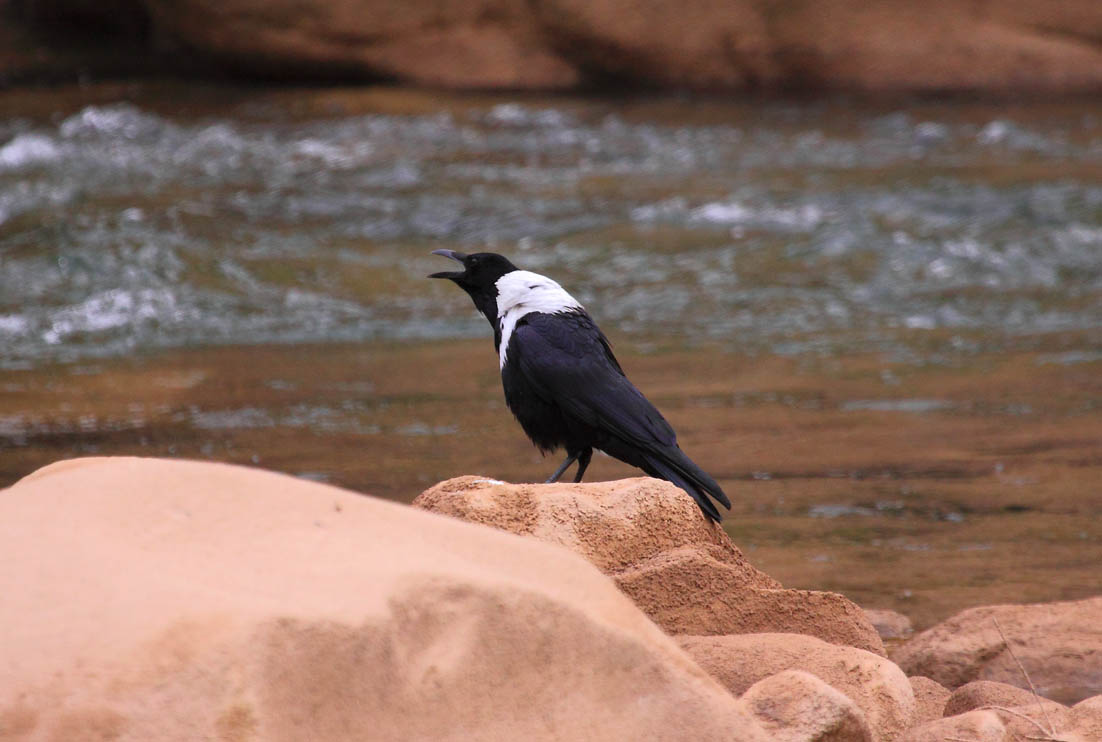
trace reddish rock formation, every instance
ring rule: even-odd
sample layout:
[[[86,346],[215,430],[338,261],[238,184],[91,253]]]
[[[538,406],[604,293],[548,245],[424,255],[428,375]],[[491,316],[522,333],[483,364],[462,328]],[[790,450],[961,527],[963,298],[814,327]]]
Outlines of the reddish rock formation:
[[[734,694],[746,693],[750,686],[772,675],[789,670],[801,670],[813,675],[850,698],[860,709],[874,739],[885,742],[899,738],[912,723],[915,712],[915,698],[908,679],[897,666],[882,657],[863,650],[830,644],[809,636],[790,634],[750,634],[725,636],[687,636],[677,637],[682,648],[702,667],[715,677]]]
[[[995,624],[996,619],[1041,695],[1058,700],[1078,700],[1102,690],[1102,596],[1085,600],[1044,604],[989,606],[966,610],[918,635],[893,652],[893,658],[908,674],[925,675],[950,688],[955,688],[974,680],[992,680],[1028,689],[1028,684],[1006,646]]]
[[[719,527],[705,519],[691,499],[673,484],[649,478],[578,484],[510,484],[469,476],[442,482],[417,497],[414,506],[565,546],[579,553],[615,579],[618,585],[665,631],[675,634],[738,634],[768,632],[805,633],[833,643],[852,646],[883,654],[883,644],[860,608],[839,594],[783,589],[777,581],[753,567]]]
[[[767,738],[743,707],[692,661],[593,566],[565,549],[287,476],[218,464],[121,458],[76,460],[46,467],[0,493],[0,619],[4,658],[0,665],[0,725],[4,738],[148,740],[183,739],[262,740],[601,739],[733,739],[762,742]]]
[[[647,87],[719,91],[765,90],[954,91],[1081,93],[1102,91],[1102,5],[1095,0],[1063,0],[1059,2],[940,0],[918,4],[904,0],[833,0],[815,3],[786,3],[779,0],[685,0],[676,3],[639,0],[481,0],[470,3],[290,0],[117,0],[91,19],[90,28],[126,24],[110,9],[129,9],[139,25],[151,24],[150,44],[178,45],[200,59],[227,62],[231,68],[294,76],[337,74],[457,88],[562,89],[607,82]],[[63,15],[97,7],[86,0],[52,0],[48,5]]]

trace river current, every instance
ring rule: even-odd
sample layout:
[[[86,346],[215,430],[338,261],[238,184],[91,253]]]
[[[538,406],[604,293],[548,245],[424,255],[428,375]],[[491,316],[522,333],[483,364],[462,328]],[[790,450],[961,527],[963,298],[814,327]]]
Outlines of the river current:
[[[243,93],[225,106],[101,101],[46,115],[11,114],[0,120],[0,363],[9,368],[191,345],[426,339],[483,335],[486,330],[458,291],[423,279],[443,266],[431,249],[492,250],[560,281],[616,336],[772,353],[882,351],[900,358],[934,358],[944,353],[1048,346],[1039,340],[1062,332],[1059,360],[1098,359],[1102,321],[1102,107],[1090,105],[996,107],[968,104],[871,109],[842,103],[741,103],[564,99],[457,99],[371,109],[354,91],[336,92],[295,115],[292,92],[258,101]]]

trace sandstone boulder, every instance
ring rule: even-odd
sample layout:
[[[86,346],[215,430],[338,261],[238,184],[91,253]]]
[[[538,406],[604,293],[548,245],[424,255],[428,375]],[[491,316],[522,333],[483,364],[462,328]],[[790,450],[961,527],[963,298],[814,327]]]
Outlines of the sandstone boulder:
[[[1061,716],[1060,724],[1078,734],[1084,741],[1097,740],[1102,740],[1102,695],[1097,695],[1079,702]]]
[[[829,644],[813,637],[794,634],[748,634],[723,636],[681,636],[676,639],[690,656],[734,694],[743,694],[754,684],[770,676],[789,670],[800,670],[811,674],[847,696],[860,708],[875,740],[897,740],[912,723],[915,712],[915,698],[909,681],[899,668],[887,659],[860,649]]]
[[[5,738],[147,740],[667,739],[766,740],[766,736],[741,705],[681,651],[593,566],[565,549],[288,476],[218,464],[118,458],[67,461],[38,471],[0,494],[0,624],[3,628],[3,660],[0,664],[0,723]]]
[[[577,484],[509,484],[468,475],[443,482],[422,493],[412,504],[421,508],[568,547],[588,559],[606,573],[666,632],[676,634],[728,634],[784,631],[806,633],[834,643],[853,646],[883,654],[883,644],[860,608],[839,594],[785,589],[775,580],[752,566],[719,526],[705,519],[690,497],[670,483],[648,478]]]
[[[1102,739],[1102,695],[1087,699],[1070,708],[1045,700],[1041,709],[1031,695],[1031,702],[1025,705],[1012,706],[993,704],[919,725],[908,732],[904,742],[933,742],[947,739],[986,740],[993,742],[1017,742],[1021,740],[1051,740],[1055,742],[1092,742]],[[996,683],[984,686],[976,685],[972,690],[973,697],[986,696],[987,700],[1014,701],[1014,689],[1009,687],[995,688]]]
[[[991,706],[1010,707],[1031,707],[1035,709],[1040,705],[1047,711],[1054,714],[1066,710],[1064,705],[1042,698],[1039,703],[1031,691],[1004,683],[982,680],[969,682],[953,691],[943,707],[943,716],[955,716],[972,710]]]
[[[757,682],[743,694],[741,701],[774,742],[871,742],[875,739],[861,711],[850,698],[828,685],[812,674],[798,670],[786,670]]]
[[[1029,688],[995,625],[996,619],[1040,694],[1052,700],[1074,702],[1102,691],[1102,596],[1085,600],[1042,604],[989,606],[966,610],[916,636],[893,652],[893,658],[908,674],[925,675],[950,688],[956,688],[973,680],[991,680]]]
[[[997,713],[989,710],[975,710],[964,714],[930,721],[912,728],[903,736],[901,742],[946,742],[946,740],[966,740],[970,742],[1013,742],[1013,739]]]
[[[942,718],[944,714],[945,705],[951,695],[951,691],[935,681],[922,676],[913,676],[908,678],[915,696],[916,706],[915,715],[912,723],[916,726],[920,724]]]

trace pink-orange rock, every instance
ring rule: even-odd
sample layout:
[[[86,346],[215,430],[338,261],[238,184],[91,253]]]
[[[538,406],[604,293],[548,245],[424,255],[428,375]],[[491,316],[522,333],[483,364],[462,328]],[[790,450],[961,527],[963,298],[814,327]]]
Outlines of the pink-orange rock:
[[[870,729],[860,708],[848,697],[812,674],[799,670],[786,670],[758,681],[745,692],[740,700],[774,742],[872,742],[876,739]]]
[[[920,634],[893,651],[893,659],[909,674],[925,675],[950,688],[955,688],[974,680],[992,680],[1028,689],[1028,684],[1006,646],[995,624],[996,619],[1041,695],[1056,700],[1075,701],[1102,691],[1102,596],[1085,600],[1042,604],[990,606],[966,610]]]
[[[968,683],[953,691],[943,707],[943,716],[954,716],[976,709],[989,706],[1038,708],[1038,702],[1031,691],[1000,682],[981,680]],[[1066,710],[1065,706],[1054,701],[1041,698],[1040,703],[1046,711],[1054,714]]]
[[[676,636],[682,648],[699,664],[734,694],[743,694],[754,683],[786,670],[800,670],[810,673],[850,698],[861,710],[875,740],[896,740],[912,724],[915,711],[914,694],[908,679],[896,665],[881,656],[860,649],[829,644],[813,637],[794,634],[747,634],[723,636]]]
[[[0,737],[19,740],[264,740],[733,739],[762,742],[767,738],[742,705],[703,671],[588,562],[564,549],[293,477],[219,464],[121,458],[76,460],[46,467],[0,493],[0,620],[3,631],[0,670]]]
[[[840,594],[783,589],[777,581],[753,567],[721,529],[703,517],[691,498],[672,484],[649,478],[578,484],[510,484],[470,476],[444,481],[418,496],[414,506],[564,546],[581,554],[615,579],[620,588],[665,631],[674,634],[726,634],[780,631],[805,633],[833,643],[849,645],[883,654],[882,642],[860,608]]]
[[[945,705],[951,695],[951,691],[935,681],[922,676],[913,676],[908,678],[915,696],[916,708],[913,724],[916,726],[926,722],[942,718]]]
[[[688,494],[668,482],[645,477],[578,484],[513,484],[472,476],[464,476],[440,482],[417,497],[413,503],[415,507],[555,543],[579,553],[605,573],[615,573],[681,547],[705,548],[710,557],[736,568],[742,585],[776,588],[780,583],[750,565],[720,527],[705,518]]]
[[[966,740],[970,742],[1014,742],[1009,732],[996,712],[987,710],[975,710],[962,715],[933,720],[911,728],[902,738],[901,742],[946,742],[946,740]]]
[[[1062,715],[1059,722],[1062,727],[1071,730],[1080,735],[1082,740],[1102,740],[1102,695],[1097,695],[1084,700],[1076,704]]]

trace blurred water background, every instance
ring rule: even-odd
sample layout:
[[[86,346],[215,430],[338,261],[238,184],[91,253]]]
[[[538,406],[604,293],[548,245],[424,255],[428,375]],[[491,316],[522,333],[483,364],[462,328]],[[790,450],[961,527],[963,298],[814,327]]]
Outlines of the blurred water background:
[[[1036,348],[1063,362],[1098,360],[1102,351],[1102,107],[1096,103],[862,105],[847,101],[728,103],[703,100],[470,97],[380,104],[377,93],[320,90],[239,92],[157,89],[120,100],[57,96],[53,105],[7,100],[0,124],[0,366],[10,369],[193,345],[437,339],[483,336],[486,329],[461,294],[422,280],[438,264],[428,251],[440,247],[504,252],[524,267],[553,275],[587,305],[610,333],[646,344],[709,345],[749,353],[841,353],[876,350],[904,360],[937,361],[948,354]]]

